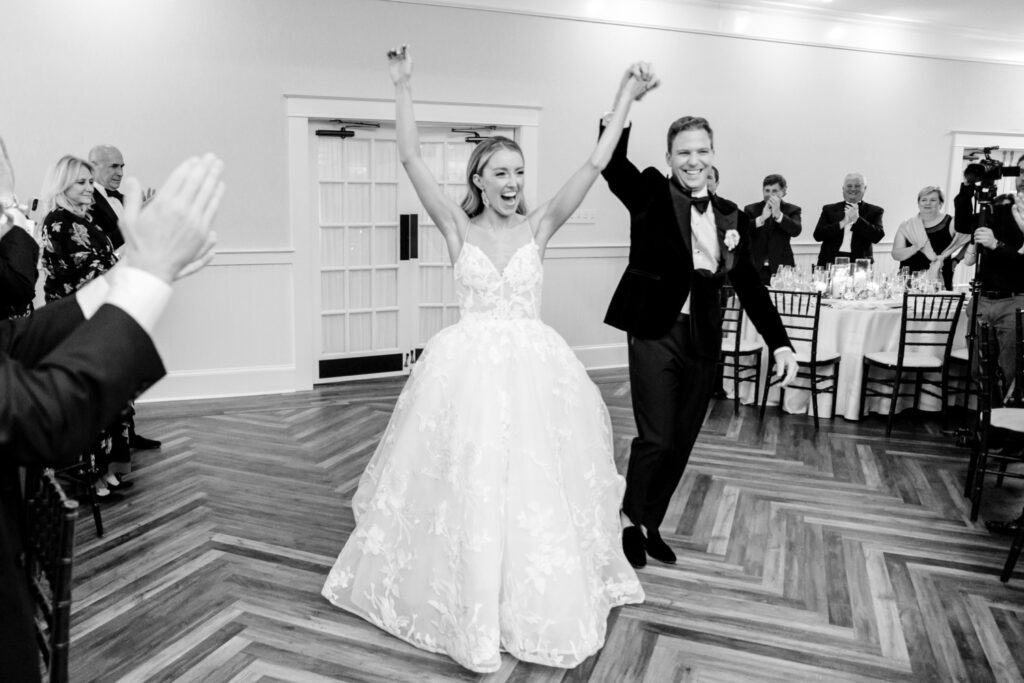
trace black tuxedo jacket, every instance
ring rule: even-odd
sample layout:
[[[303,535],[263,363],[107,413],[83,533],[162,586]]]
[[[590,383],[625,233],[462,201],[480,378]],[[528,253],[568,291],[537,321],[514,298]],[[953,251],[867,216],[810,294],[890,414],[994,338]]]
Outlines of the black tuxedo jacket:
[[[14,226],[0,239],[0,320],[24,313],[34,299],[38,270],[39,247],[33,238],[20,227]]]
[[[847,229],[852,229],[851,246],[851,259],[866,258],[873,258],[872,245],[877,243],[885,236],[882,222],[883,208],[862,201],[859,206],[859,219]],[[824,205],[813,234],[815,240],[822,243],[818,259],[818,265],[823,266],[833,263],[843,243],[843,230],[838,223],[845,217],[845,202]]]
[[[0,669],[4,681],[38,680],[39,674],[30,598],[23,558],[23,517],[18,466],[44,467],[70,463],[133,398],[164,374],[163,366],[148,334],[123,310],[106,304],[85,322],[76,298],[72,296],[48,304],[28,318],[0,322],[0,616]]]
[[[721,309],[719,291],[726,278],[730,280],[750,318],[772,350],[790,344],[782,323],[748,255],[749,233],[748,219],[733,203],[715,196],[712,200],[723,262],[717,273],[706,276],[695,272],[692,258],[689,201],[677,217],[668,178],[652,166],[640,172],[626,157],[629,133],[626,129],[603,174],[613,192],[630,212],[630,247],[628,264],[609,305],[605,322],[636,337],[654,339],[666,335],[673,326],[687,297],[691,295],[690,312],[691,338],[701,356],[718,359],[721,348]],[[724,245],[724,237],[728,230],[737,230],[740,243],[731,251]]]
[[[795,265],[790,239],[799,235],[802,230],[801,207],[782,201],[780,205],[782,218],[779,222],[773,217],[767,219],[761,228],[754,227],[754,220],[762,214],[766,201],[762,201],[744,206],[743,212],[750,218],[752,232],[750,248],[751,259],[756,269],[760,270],[765,261],[769,262],[773,273],[782,265]]]
[[[114,210],[110,205],[106,197],[97,190],[93,196],[94,202],[90,210],[90,215],[94,223],[107,235],[115,249],[120,248],[124,243],[124,238],[118,226],[118,217]]]

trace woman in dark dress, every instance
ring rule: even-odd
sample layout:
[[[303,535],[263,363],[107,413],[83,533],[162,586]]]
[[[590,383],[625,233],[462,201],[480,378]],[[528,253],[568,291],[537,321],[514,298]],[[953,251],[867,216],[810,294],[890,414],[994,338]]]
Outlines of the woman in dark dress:
[[[44,294],[48,303],[72,294],[88,282],[112,268],[117,263],[118,257],[108,237],[89,217],[88,211],[93,201],[93,167],[87,161],[68,155],[61,158],[47,173],[41,193],[42,208],[46,213],[41,229],[42,263],[45,275]],[[128,444],[128,431],[133,410],[130,405],[98,438],[91,451],[101,475],[96,483],[96,494],[102,497],[109,495],[111,489],[127,487],[127,483],[120,480],[114,470],[126,472],[130,465],[130,450]]]
[[[892,251],[893,258],[899,261],[901,267],[908,267],[911,272],[930,271],[935,279],[941,278],[946,290],[952,290],[953,265],[952,256],[960,249],[970,236],[955,234],[951,217],[942,211],[944,197],[941,189],[936,186],[927,186],[918,193],[919,213],[901,224],[895,236]]]

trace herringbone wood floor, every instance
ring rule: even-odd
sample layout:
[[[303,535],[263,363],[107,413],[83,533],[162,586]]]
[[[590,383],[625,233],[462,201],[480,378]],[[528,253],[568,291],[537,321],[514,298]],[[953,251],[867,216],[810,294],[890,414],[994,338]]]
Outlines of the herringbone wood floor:
[[[881,421],[827,421],[816,435],[808,418],[770,413],[762,424],[751,407],[733,417],[731,403],[714,404],[662,534],[680,552],[677,566],[652,564],[640,572],[648,602],[615,610],[605,648],[574,671],[564,671],[520,663],[508,656],[490,681],[751,681],[1021,681],[1024,670],[1024,572],[1005,586],[997,578],[1009,542],[969,522],[961,493],[966,456],[932,421],[903,419],[887,441]],[[87,515],[78,522],[71,657],[73,681],[418,681],[479,679],[443,657],[422,652],[327,604],[318,594],[326,573],[354,524],[348,502],[389,416],[403,380],[384,380],[338,385],[296,395],[140,406],[139,432],[164,440],[162,451],[136,453],[135,486],[123,501],[105,507],[106,537],[98,540]],[[609,370],[595,375],[613,415],[619,470],[623,470],[633,428],[626,373]],[[994,494],[1012,502],[1019,490]]]

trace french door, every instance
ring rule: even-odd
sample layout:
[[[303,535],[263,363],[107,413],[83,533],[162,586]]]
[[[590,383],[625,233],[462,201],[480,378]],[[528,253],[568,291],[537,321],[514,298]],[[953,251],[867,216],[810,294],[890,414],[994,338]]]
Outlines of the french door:
[[[317,199],[316,262],[319,281],[315,288],[317,383],[356,377],[407,372],[430,337],[458,319],[449,254],[445,242],[422,208],[399,162],[394,124],[382,123],[378,129],[353,129],[354,137],[317,137],[314,131],[327,126],[326,122],[310,121],[311,150],[315,150],[314,195]],[[475,144],[465,141],[465,134],[452,133],[449,127],[421,128],[421,154],[445,193],[459,203],[464,192],[466,164]],[[511,137],[511,130],[497,132]]]

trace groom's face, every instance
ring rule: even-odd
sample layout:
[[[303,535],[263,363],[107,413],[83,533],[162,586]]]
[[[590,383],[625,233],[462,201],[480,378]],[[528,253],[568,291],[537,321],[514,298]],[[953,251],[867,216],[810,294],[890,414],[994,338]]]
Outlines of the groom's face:
[[[682,130],[676,135],[667,154],[666,159],[672,173],[683,186],[693,191],[698,191],[706,187],[714,160],[714,152],[711,140],[706,130],[702,128]]]

